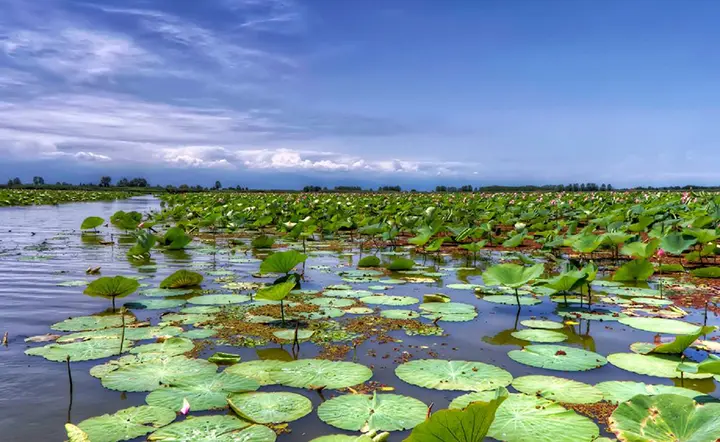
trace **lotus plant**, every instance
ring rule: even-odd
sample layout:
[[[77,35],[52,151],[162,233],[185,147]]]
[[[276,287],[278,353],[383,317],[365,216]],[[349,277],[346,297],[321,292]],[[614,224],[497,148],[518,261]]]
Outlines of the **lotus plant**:
[[[487,269],[482,275],[485,285],[506,287],[514,290],[518,308],[521,305],[518,290],[520,287],[537,278],[543,273],[544,267],[542,263],[539,263],[530,267],[525,267],[520,265],[508,263],[509,264],[498,264]]]

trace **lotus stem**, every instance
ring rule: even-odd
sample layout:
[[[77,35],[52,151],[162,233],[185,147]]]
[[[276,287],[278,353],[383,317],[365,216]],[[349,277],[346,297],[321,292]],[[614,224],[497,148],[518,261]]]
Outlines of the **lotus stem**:
[[[284,311],[284,304],[283,300],[280,301],[281,309],[281,321],[283,325],[285,324]]]
[[[68,422],[70,422],[70,414],[72,406],[73,394],[73,382],[72,378],[70,361],[70,357],[68,354],[66,358],[66,363],[69,382],[69,388],[70,400],[68,410]]]
[[[121,309],[121,317],[122,323],[121,338],[120,349],[119,354],[122,354],[123,350],[124,339],[125,333],[125,324],[124,313],[125,313],[124,309],[125,308]],[[113,299],[114,301],[114,296]]]
[[[520,301],[518,290],[518,288],[514,288],[516,300],[518,307],[520,307],[521,306]]]

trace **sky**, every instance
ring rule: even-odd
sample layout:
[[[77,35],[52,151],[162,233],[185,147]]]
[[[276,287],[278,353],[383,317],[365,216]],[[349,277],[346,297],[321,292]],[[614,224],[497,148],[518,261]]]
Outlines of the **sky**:
[[[720,184],[720,2],[709,0],[27,0],[0,0],[0,178],[43,176],[46,181],[95,182],[103,175],[147,178],[153,184],[214,184],[280,189],[316,185],[401,185],[405,188],[427,189],[439,185],[610,183],[615,186],[695,184]]]

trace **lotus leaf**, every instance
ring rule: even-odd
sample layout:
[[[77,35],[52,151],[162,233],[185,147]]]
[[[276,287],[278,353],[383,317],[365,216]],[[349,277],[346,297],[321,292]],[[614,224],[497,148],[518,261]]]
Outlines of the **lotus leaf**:
[[[102,376],[101,380],[104,387],[112,390],[132,392],[147,391],[152,391],[162,387],[162,385],[169,385],[183,378],[195,375],[203,375],[214,374],[217,370],[217,366],[201,359],[190,359],[183,356],[161,357],[156,356],[140,362],[125,365]]]
[[[122,326],[123,320],[120,315],[109,315],[107,316],[81,316],[68,319],[52,325],[50,328],[58,331],[71,332],[97,330]],[[126,324],[134,322],[135,318],[126,314],[125,319]]]
[[[171,228],[165,233],[160,241],[160,245],[170,250],[179,250],[185,248],[193,239],[182,229],[178,227]]]
[[[363,383],[372,377],[372,371],[366,366],[350,362],[339,361],[339,362],[315,359],[303,359],[279,365],[271,371],[270,377],[277,383],[291,387],[306,388],[323,386],[327,389],[340,389]]]
[[[392,319],[414,319],[420,316],[418,312],[411,310],[393,309],[388,310],[384,310],[380,312],[381,316]]]
[[[185,300],[165,299],[148,299],[146,300],[140,300],[126,303],[123,305],[127,308],[132,309],[162,310],[175,308],[181,306],[185,304]]]
[[[106,358],[120,354],[121,342],[120,338],[90,339],[83,341],[66,344],[51,344],[41,347],[37,347],[26,350],[24,354],[44,357],[47,360],[58,362],[63,362],[69,357],[72,362],[92,360]],[[125,340],[122,347],[123,351],[126,351],[132,347],[132,341]]]
[[[296,286],[296,282],[293,278],[291,280],[284,282],[268,286],[261,289],[257,291],[255,298],[259,300],[263,300],[282,301],[292,290]]]
[[[366,304],[375,305],[384,305],[397,306],[410,305],[418,303],[420,301],[418,299],[410,296],[399,296],[377,295],[374,295],[361,298],[360,297],[360,301]]]
[[[340,298],[359,298],[366,297],[375,295],[372,292],[364,290],[354,290],[346,289],[348,290],[341,289],[343,290],[326,290],[323,294],[324,296]]]
[[[539,304],[543,301],[533,297],[525,296],[521,296],[517,298],[512,295],[487,295],[480,298],[488,302],[500,304],[513,305],[517,305],[519,300],[519,305],[535,305]]]
[[[694,334],[698,329],[697,325],[673,319],[640,317],[627,317],[619,319],[620,323],[636,329],[657,333],[662,333],[683,335]]]
[[[411,270],[415,266],[415,262],[411,259],[407,258],[401,258],[397,258],[387,265],[387,269],[393,271]]]
[[[563,324],[558,322],[547,320],[534,320],[525,320],[521,321],[521,325],[532,328],[545,329],[551,329],[555,330],[557,329],[561,329],[565,326]]]
[[[155,339],[163,337],[171,337],[176,336],[183,332],[182,328],[169,326],[164,327],[156,326],[150,326],[146,327],[129,327],[124,330],[124,339],[133,341],[140,340]],[[59,343],[65,343],[79,340],[94,339],[101,339],[110,338],[119,340],[123,333],[122,328],[113,328],[111,329],[105,329],[83,332],[74,333],[62,336],[56,340]]]
[[[654,268],[651,262],[645,259],[636,259],[625,264],[617,269],[613,276],[613,281],[629,282],[636,281],[646,281],[654,272]]]
[[[173,442],[273,442],[277,439],[275,432],[266,426],[253,424],[235,417],[227,415],[216,415],[212,416],[204,416],[192,417],[180,422],[174,423],[155,432],[148,437],[148,441]]]
[[[241,361],[241,356],[236,354],[229,353],[223,352],[217,352],[208,358],[208,362],[220,365],[232,365],[237,363]]]
[[[194,290],[190,289],[174,289],[156,288],[145,290],[139,294],[146,296],[153,297],[165,297],[182,296],[187,295],[193,293]]]
[[[160,289],[175,289],[199,286],[203,280],[203,276],[199,273],[186,270],[178,270],[163,280],[160,284]]]
[[[552,376],[532,375],[515,378],[511,385],[520,392],[530,395],[537,395],[550,400],[558,402],[578,404],[587,404],[599,402],[603,399],[603,392],[597,388],[587,384],[573,380]]]
[[[206,295],[194,297],[189,299],[188,302],[189,304],[200,305],[223,305],[236,304],[246,302],[250,300],[250,297],[245,295],[219,294],[217,295]]]
[[[361,259],[360,259],[358,263],[358,267],[377,267],[379,266],[381,261],[378,257],[374,256],[367,256]]]
[[[83,230],[94,229],[98,227],[104,223],[105,221],[102,217],[91,216],[84,219],[81,225],[80,229]]]
[[[695,269],[690,272],[693,276],[703,278],[720,278],[720,267],[705,267],[701,268]]]
[[[78,427],[88,435],[90,440],[94,442],[113,442],[130,440],[147,434],[174,421],[176,416],[175,412],[166,408],[151,406],[140,406],[125,409],[112,414],[107,414],[85,420],[79,423]]]
[[[163,341],[163,342],[148,344],[136,347],[131,350],[131,354],[152,353],[159,353],[168,356],[176,356],[191,351],[194,347],[193,341],[189,339],[180,337],[173,337]]]
[[[531,342],[548,343],[552,343],[563,342],[569,338],[563,333],[551,330],[535,329],[524,329],[518,331],[512,332],[511,335],[516,338]]]
[[[283,252],[276,252],[269,256],[260,264],[260,273],[275,273],[288,274],[299,264],[304,263],[307,259],[308,256],[295,250],[290,250]]]
[[[601,367],[607,363],[607,360],[602,356],[596,353],[571,347],[555,345],[531,345],[519,350],[513,350],[508,353],[508,356],[515,361],[522,364],[545,369],[563,371],[586,371]]]
[[[707,398],[703,393],[690,389],[666,385],[654,384],[646,384],[641,382],[627,381],[605,381],[597,384],[595,387],[603,393],[603,400],[616,404],[627,401],[637,395],[644,395],[651,396],[663,394],[674,394],[696,399]]]
[[[471,361],[455,361],[426,359],[412,361],[399,365],[395,370],[396,375],[402,380],[408,383],[422,387],[441,390],[482,391],[508,386],[512,380],[511,374],[507,371],[493,365]]]
[[[308,303],[325,307],[331,307],[342,308],[351,306],[355,303],[353,300],[340,298],[335,298],[322,297],[316,298],[310,300]]]
[[[665,252],[674,255],[680,255],[697,242],[697,239],[688,235],[684,235],[678,232],[673,232],[662,238],[660,246]]]
[[[525,267],[515,264],[498,264],[487,269],[483,274],[483,280],[486,285],[495,286],[501,286],[513,288],[518,288],[526,284],[530,281],[540,276],[544,270],[543,264],[537,264],[531,267]]]
[[[690,398],[673,394],[661,394],[653,396],[637,395],[626,402],[620,403],[609,419],[610,430],[617,435],[620,440],[631,442],[643,442],[647,441],[662,442],[697,442],[714,441],[720,439],[720,422],[717,418],[720,414],[720,404],[713,403],[701,405]]]
[[[678,357],[667,355],[645,355],[633,353],[617,353],[611,354],[607,357],[609,362],[617,367],[631,372],[650,376],[668,378],[681,378],[681,373],[678,369],[681,359]],[[685,373],[684,377],[692,379],[703,379],[712,377],[712,374],[699,374]]]
[[[224,372],[216,374],[206,373],[199,375],[184,377],[167,387],[154,390],[146,398],[147,404],[167,408],[178,411],[182,408],[184,398],[190,403],[190,410],[199,411],[227,408],[227,396],[231,393],[252,391],[257,390],[260,386],[256,381],[236,374]]]
[[[436,293],[434,294],[425,294],[423,297],[423,303],[443,302],[441,303],[451,302],[451,298],[448,296],[441,293]]]
[[[290,422],[301,418],[310,413],[313,408],[311,401],[304,396],[295,393],[283,392],[252,392],[248,393],[235,393],[230,395],[227,400],[232,410],[241,417],[257,423],[277,423]]]
[[[422,316],[432,320],[439,319],[440,321],[457,322],[461,322],[470,321],[478,315],[473,305],[463,303],[451,302],[449,303],[436,303],[422,304],[419,306]]]
[[[238,375],[253,379],[258,382],[261,386],[277,384],[278,382],[273,379],[273,372],[285,364],[284,360],[268,359],[266,360],[257,360],[240,363],[227,368],[224,372]]]
[[[68,442],[91,442],[87,434],[78,427],[72,424],[66,422],[65,428],[68,438]]]
[[[411,397],[392,394],[376,394],[370,395],[350,394],[336,397],[322,403],[318,408],[318,417],[328,424],[341,429],[352,431],[398,431],[413,428],[424,421],[427,413],[427,407],[423,402]]]
[[[285,341],[294,341],[296,334],[298,341],[303,341],[308,339],[313,336],[315,332],[312,330],[306,330],[298,329],[296,333],[296,329],[288,329],[286,330],[282,330],[274,331],[273,334],[275,336],[279,339]]]

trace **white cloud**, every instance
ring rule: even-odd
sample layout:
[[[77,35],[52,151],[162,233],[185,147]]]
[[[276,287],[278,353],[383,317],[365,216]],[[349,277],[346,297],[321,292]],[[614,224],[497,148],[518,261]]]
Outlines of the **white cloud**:
[[[107,156],[90,152],[79,151],[73,155],[75,159],[86,161],[100,161],[102,162],[111,160],[111,158]]]

